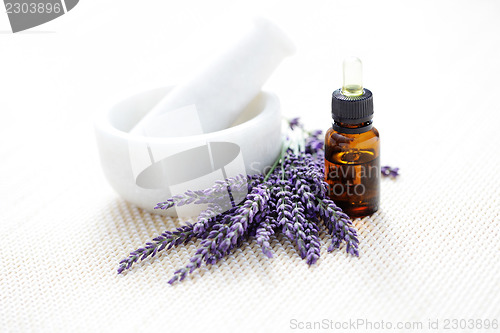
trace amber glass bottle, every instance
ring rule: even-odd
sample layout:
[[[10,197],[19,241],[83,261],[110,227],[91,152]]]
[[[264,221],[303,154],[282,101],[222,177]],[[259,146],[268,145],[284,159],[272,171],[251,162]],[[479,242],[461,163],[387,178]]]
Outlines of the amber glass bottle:
[[[329,186],[329,197],[352,218],[363,217],[371,214],[377,211],[379,207],[380,185],[380,142],[378,130],[372,126],[373,108],[373,97],[371,91],[362,87],[362,68],[361,61],[355,57],[344,60],[344,87],[335,91],[332,96],[332,114],[333,122],[332,127],[327,131],[325,139],[325,179]]]

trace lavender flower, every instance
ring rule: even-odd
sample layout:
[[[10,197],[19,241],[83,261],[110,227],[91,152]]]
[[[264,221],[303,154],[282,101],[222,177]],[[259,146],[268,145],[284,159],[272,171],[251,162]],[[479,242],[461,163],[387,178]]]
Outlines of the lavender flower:
[[[290,129],[295,129],[297,127],[302,127],[302,125],[299,117],[295,117],[297,118],[293,118],[288,121]]]
[[[292,225],[293,235],[292,241],[294,238],[298,247],[301,258],[305,259],[307,253],[306,242],[306,236],[304,228],[307,222],[305,218],[304,209],[300,203],[300,199],[297,194],[292,195],[293,207],[291,214],[292,218],[286,225]]]
[[[276,206],[277,216],[277,226],[282,228],[283,234],[291,240],[294,240],[294,233],[295,229],[292,220],[292,205],[289,199],[292,195],[291,191],[291,187],[283,180],[278,180],[276,183],[276,194],[277,202]]]
[[[202,247],[197,250],[195,256],[191,258],[189,263],[183,268],[179,269],[175,272],[173,277],[167,283],[172,284],[177,281],[183,281],[187,275],[192,273],[195,270],[200,267],[203,261],[207,259],[207,257],[211,254],[212,244],[214,242],[208,239],[205,239],[202,243]]]
[[[276,219],[272,216],[267,216],[260,222],[256,230],[256,241],[261,247],[263,252],[268,258],[272,258],[273,254],[270,245],[270,236],[274,234],[277,227]]]
[[[382,176],[387,177],[391,176],[389,177],[396,178],[398,175],[399,177],[399,168],[397,167],[393,168],[389,166],[382,166],[381,169]]]
[[[233,197],[240,197],[242,193],[246,194],[250,189],[247,187],[254,185],[255,180],[262,179],[261,175],[251,177],[247,177],[243,175],[239,175],[235,177],[216,181],[214,185],[208,189],[195,191],[189,190],[182,195],[176,195],[164,202],[158,203],[154,209],[159,209],[166,210],[175,206],[181,206],[191,204],[202,204],[227,201],[228,192],[232,194]]]
[[[133,264],[137,262],[139,258],[143,260],[149,257],[154,257],[158,251],[159,252],[165,249],[169,250],[173,247],[189,241],[194,238],[199,238],[203,239],[207,237],[208,232],[212,229],[215,224],[226,216],[232,214],[236,208],[234,208],[222,213],[214,213],[219,211],[222,209],[213,203],[209,204],[207,209],[201,212],[196,223],[187,225],[176,229],[174,232],[166,231],[159,236],[153,239],[153,243],[149,242],[143,247],[131,252],[128,258],[122,260],[118,269],[119,274],[126,270],[130,269]]]
[[[319,200],[320,214],[328,230],[332,237],[332,242],[328,250],[332,251],[340,247],[342,241],[346,241],[346,252],[355,256],[359,256],[358,246],[359,242],[356,231],[352,225],[352,223],[349,218],[334,202],[329,199],[322,199],[324,200]]]
[[[312,219],[307,221],[305,225],[306,227],[305,231],[306,237],[306,243],[307,249],[306,258],[306,263],[309,265],[316,263],[320,256],[320,248],[321,244],[318,236],[319,232],[319,228],[317,222],[319,221],[316,219]]]
[[[322,131],[320,130],[315,130],[317,131],[308,132],[309,136],[305,139],[305,153],[313,155],[324,152],[323,151],[324,145],[324,140],[322,136]],[[321,157],[321,161],[323,164],[323,160]]]
[[[264,182],[253,189],[242,206],[237,209],[231,219],[232,224],[230,229],[229,236],[232,244],[235,244],[239,236],[243,235],[247,231],[249,226],[253,221],[258,212],[265,209],[270,197],[269,184]]]
[[[154,257],[157,252],[161,251],[167,247],[170,248],[187,242],[192,239],[194,235],[193,230],[193,225],[189,224],[188,225],[178,228],[174,232],[166,231],[159,236],[153,239],[153,242],[148,242],[145,247],[140,248],[130,253],[129,257],[120,261],[118,272],[119,274],[130,267],[140,259],[141,261],[150,256]]]
[[[193,231],[198,234],[202,235],[206,232],[208,232],[210,228],[210,224],[216,220],[217,216],[223,213],[222,208],[217,204],[213,203],[209,203],[206,209],[199,214],[197,222],[193,226]]]

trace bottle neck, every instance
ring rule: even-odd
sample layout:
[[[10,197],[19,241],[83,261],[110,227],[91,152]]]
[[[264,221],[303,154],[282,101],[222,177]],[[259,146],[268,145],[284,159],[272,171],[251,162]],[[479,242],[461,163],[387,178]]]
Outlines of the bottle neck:
[[[354,124],[348,124],[333,120],[332,127],[335,131],[348,134],[358,134],[366,132],[372,129],[373,125],[371,120],[365,122]]]

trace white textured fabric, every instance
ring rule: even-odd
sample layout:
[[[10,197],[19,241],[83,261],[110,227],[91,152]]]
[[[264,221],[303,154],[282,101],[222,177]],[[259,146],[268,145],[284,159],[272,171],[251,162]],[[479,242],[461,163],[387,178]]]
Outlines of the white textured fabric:
[[[375,123],[382,136],[382,163],[401,167],[401,178],[382,180],[381,210],[370,218],[354,221],[360,236],[360,258],[351,258],[342,251],[327,253],[328,237],[322,234],[321,260],[310,268],[300,259],[294,245],[281,237],[272,239],[274,258],[268,261],[255,243],[247,244],[217,265],[201,268],[175,287],[167,284],[174,271],[187,262],[199,243],[193,242],[144,261],[122,277],[115,274],[119,260],[166,229],[181,225],[178,220],[152,215],[124,202],[110,189],[101,173],[89,113],[109,93],[118,92],[136,79],[150,84],[166,50],[127,74],[120,71],[132,59],[146,57],[142,50],[157,44],[161,34],[134,34],[134,30],[69,31],[60,26],[57,34],[0,35],[2,45],[0,121],[0,331],[119,332],[148,331],[185,332],[288,332],[296,322],[367,320],[375,322],[423,322],[438,319],[442,330],[446,319],[500,319],[500,243],[498,142],[500,57],[498,3],[477,2],[433,5],[420,1],[406,8],[396,3],[386,3],[386,11],[367,1],[353,6],[326,0],[307,10],[304,3],[287,2],[287,12],[279,2],[260,3],[294,37],[300,53],[279,69],[268,87],[279,94],[285,114],[303,116],[308,127],[326,129],[329,125],[329,94],[341,83],[338,68],[344,54],[356,53],[365,60],[367,86],[374,92],[376,111]],[[334,51],[326,42],[331,33],[358,17],[352,11],[361,12],[361,28],[373,34],[364,45],[338,34]],[[180,13],[197,21],[209,9],[190,5]],[[94,47],[109,45],[109,36],[116,37],[116,49],[94,56]],[[78,17],[79,7],[74,8],[74,20],[90,21],[89,16]],[[311,11],[299,23],[295,19],[302,9]],[[117,22],[126,30],[130,15]],[[106,28],[105,17],[96,16],[97,23]],[[138,7],[125,5],[123,11],[133,13]],[[137,43],[137,49],[127,56],[130,43]],[[75,66],[79,62],[92,61],[94,70],[89,65]],[[157,2],[165,16],[172,12]]]

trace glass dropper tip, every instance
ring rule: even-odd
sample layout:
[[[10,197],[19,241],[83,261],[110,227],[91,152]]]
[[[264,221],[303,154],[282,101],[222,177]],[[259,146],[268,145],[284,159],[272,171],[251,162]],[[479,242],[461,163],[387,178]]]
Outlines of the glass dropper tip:
[[[343,95],[350,97],[355,97],[363,95],[362,70],[362,63],[360,59],[356,57],[349,57],[344,60],[343,65],[343,86],[341,91]]]

